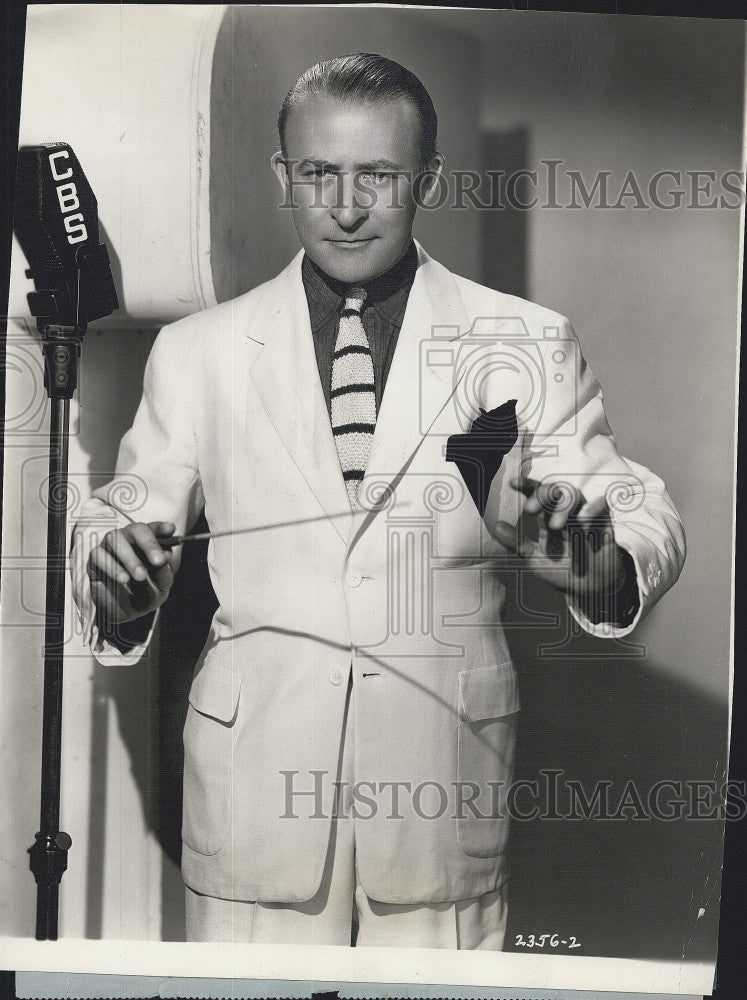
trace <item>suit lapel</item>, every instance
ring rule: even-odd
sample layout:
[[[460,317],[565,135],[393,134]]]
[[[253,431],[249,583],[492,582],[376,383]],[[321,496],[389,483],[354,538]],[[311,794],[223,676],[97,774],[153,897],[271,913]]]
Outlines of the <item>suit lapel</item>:
[[[271,284],[247,335],[262,345],[249,369],[251,383],[281,440],[324,511],[331,516],[350,509],[318,371],[306,299],[301,276],[302,251]],[[345,517],[336,517],[332,523],[344,544],[350,527]]]
[[[249,379],[278,435],[324,511],[331,516],[347,511],[349,504],[318,371],[301,271],[302,251],[270,285],[246,335],[261,346],[249,365]],[[397,482],[406,472],[435,420],[448,407],[456,390],[452,366],[444,362],[445,337],[433,351],[434,327],[449,327],[451,336],[465,335],[469,322],[459,290],[450,272],[429,257],[418,244],[419,261],[382,400],[361,493],[368,507],[385,491],[396,491]],[[335,518],[332,524],[350,552],[384,506],[359,514]]]
[[[386,492],[396,492],[397,483],[407,471],[435,420],[449,406],[456,389],[453,379],[454,367],[445,362],[449,338],[465,334],[469,322],[462,298],[450,272],[431,259],[418,244],[419,265],[408,301],[379,412],[365,476],[362,482],[360,494],[368,508]],[[368,512],[352,535],[349,547],[350,552],[385,505]],[[451,328],[439,344],[433,344],[434,328]]]

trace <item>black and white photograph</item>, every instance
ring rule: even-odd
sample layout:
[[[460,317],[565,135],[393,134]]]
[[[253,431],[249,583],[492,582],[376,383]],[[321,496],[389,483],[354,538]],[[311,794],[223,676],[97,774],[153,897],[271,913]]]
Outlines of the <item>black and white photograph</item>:
[[[728,774],[733,658],[737,411],[745,182],[745,21],[724,19],[380,5],[37,4],[27,7],[6,342],[0,634],[0,802],[0,965],[21,970],[509,987],[711,995],[717,958],[724,830],[747,814],[746,788]]]

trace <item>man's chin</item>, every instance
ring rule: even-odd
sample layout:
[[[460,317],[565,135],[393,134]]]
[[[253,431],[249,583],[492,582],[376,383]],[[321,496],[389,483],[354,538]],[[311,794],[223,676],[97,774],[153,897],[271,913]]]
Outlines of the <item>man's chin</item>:
[[[390,261],[379,254],[370,253],[376,240],[372,240],[361,246],[348,246],[326,243],[322,249],[306,247],[306,251],[313,262],[330,277],[345,284],[365,284],[386,271],[396,262],[396,257]]]

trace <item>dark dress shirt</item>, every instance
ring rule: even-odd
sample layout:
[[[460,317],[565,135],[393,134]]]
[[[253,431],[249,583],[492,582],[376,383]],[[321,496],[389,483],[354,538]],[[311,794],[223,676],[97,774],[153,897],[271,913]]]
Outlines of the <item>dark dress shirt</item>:
[[[388,271],[362,286],[367,292],[361,318],[369,342],[374,370],[376,409],[378,413],[418,262],[416,246],[412,241],[404,256]],[[339,327],[340,313],[350,287],[330,277],[305,254],[302,264],[302,278],[308,303],[311,326],[320,379],[328,410],[331,418],[331,388],[333,355]]]

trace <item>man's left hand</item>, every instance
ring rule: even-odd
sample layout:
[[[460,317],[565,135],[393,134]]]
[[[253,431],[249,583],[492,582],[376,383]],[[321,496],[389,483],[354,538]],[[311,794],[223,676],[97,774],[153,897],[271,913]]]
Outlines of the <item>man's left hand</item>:
[[[583,606],[596,604],[621,592],[629,579],[629,555],[616,545],[609,509],[604,497],[587,502],[580,491],[566,483],[549,482],[539,483],[530,479],[512,479],[509,486],[528,497],[516,528],[501,520],[486,525],[493,537],[512,553],[519,555],[536,575]]]

